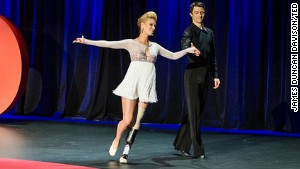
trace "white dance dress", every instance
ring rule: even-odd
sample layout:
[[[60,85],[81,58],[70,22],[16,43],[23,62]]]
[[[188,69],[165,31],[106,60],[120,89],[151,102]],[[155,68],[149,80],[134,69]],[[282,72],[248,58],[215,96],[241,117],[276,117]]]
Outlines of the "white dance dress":
[[[95,41],[85,39],[84,44],[107,48],[118,49],[125,49],[129,52],[131,60],[129,67],[125,76],[123,80],[113,92],[115,94],[119,96],[134,100],[138,99],[143,102],[149,103],[153,103],[157,102],[156,83],[156,76],[155,63],[157,59],[157,54],[173,60],[177,59],[187,54],[190,48],[174,53],[169,51],[162,47],[158,44],[154,42],[149,42],[149,46],[140,43],[133,39],[126,39],[118,41],[107,41],[103,40]]]

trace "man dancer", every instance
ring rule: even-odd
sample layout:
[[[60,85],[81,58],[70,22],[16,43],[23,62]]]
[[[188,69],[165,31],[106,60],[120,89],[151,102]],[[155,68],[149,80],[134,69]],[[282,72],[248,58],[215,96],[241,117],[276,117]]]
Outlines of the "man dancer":
[[[203,21],[205,14],[205,5],[201,2],[195,2],[190,5],[190,15],[192,19],[192,24],[185,29],[181,43],[182,48],[185,49],[189,47],[191,43],[201,52],[200,57],[196,57],[196,56],[192,54],[188,54],[188,62],[187,66],[185,70],[184,81],[185,91],[187,107],[187,113],[183,119],[179,130],[173,144],[176,150],[180,150],[183,155],[187,156],[191,156],[190,152],[189,152],[193,144],[194,156],[196,158],[200,157],[205,159],[205,154],[200,130],[201,124],[202,115],[207,93],[208,86],[209,74],[213,75],[214,81],[214,89],[218,88],[220,84],[220,81],[218,77],[217,65],[215,53],[214,35],[212,30],[204,26]]]

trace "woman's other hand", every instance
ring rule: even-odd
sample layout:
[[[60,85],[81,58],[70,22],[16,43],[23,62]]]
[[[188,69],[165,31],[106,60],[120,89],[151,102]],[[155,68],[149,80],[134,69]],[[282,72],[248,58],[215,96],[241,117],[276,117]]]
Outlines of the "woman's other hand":
[[[192,51],[188,53],[192,53],[196,55],[196,56],[200,56],[201,52],[192,44],[194,43],[191,43],[191,48],[190,46],[191,50],[189,51]]]
[[[84,44],[86,39],[85,39],[83,35],[81,38],[77,38],[72,42],[75,43],[80,43]]]

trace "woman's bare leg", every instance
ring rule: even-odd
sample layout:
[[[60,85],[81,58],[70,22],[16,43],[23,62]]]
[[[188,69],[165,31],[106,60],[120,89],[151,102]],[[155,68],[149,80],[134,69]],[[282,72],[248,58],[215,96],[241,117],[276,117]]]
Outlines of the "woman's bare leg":
[[[118,148],[120,140],[124,131],[125,131],[130,124],[133,118],[133,116],[137,100],[132,100],[122,97],[122,104],[123,118],[118,124],[117,129],[116,136],[114,140],[113,147],[114,149]]]

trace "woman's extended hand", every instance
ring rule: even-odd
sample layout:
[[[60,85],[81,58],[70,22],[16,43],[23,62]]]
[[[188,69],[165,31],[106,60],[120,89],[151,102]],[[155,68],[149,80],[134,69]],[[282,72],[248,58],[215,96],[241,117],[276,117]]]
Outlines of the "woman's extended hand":
[[[85,39],[86,40],[82,34],[82,37],[81,38],[77,38],[72,42],[75,43],[85,43]]]
[[[191,52],[189,53],[192,53],[196,55],[196,56],[200,56],[201,52],[192,44],[194,43],[191,43],[191,48],[190,46],[191,50],[190,49]]]

